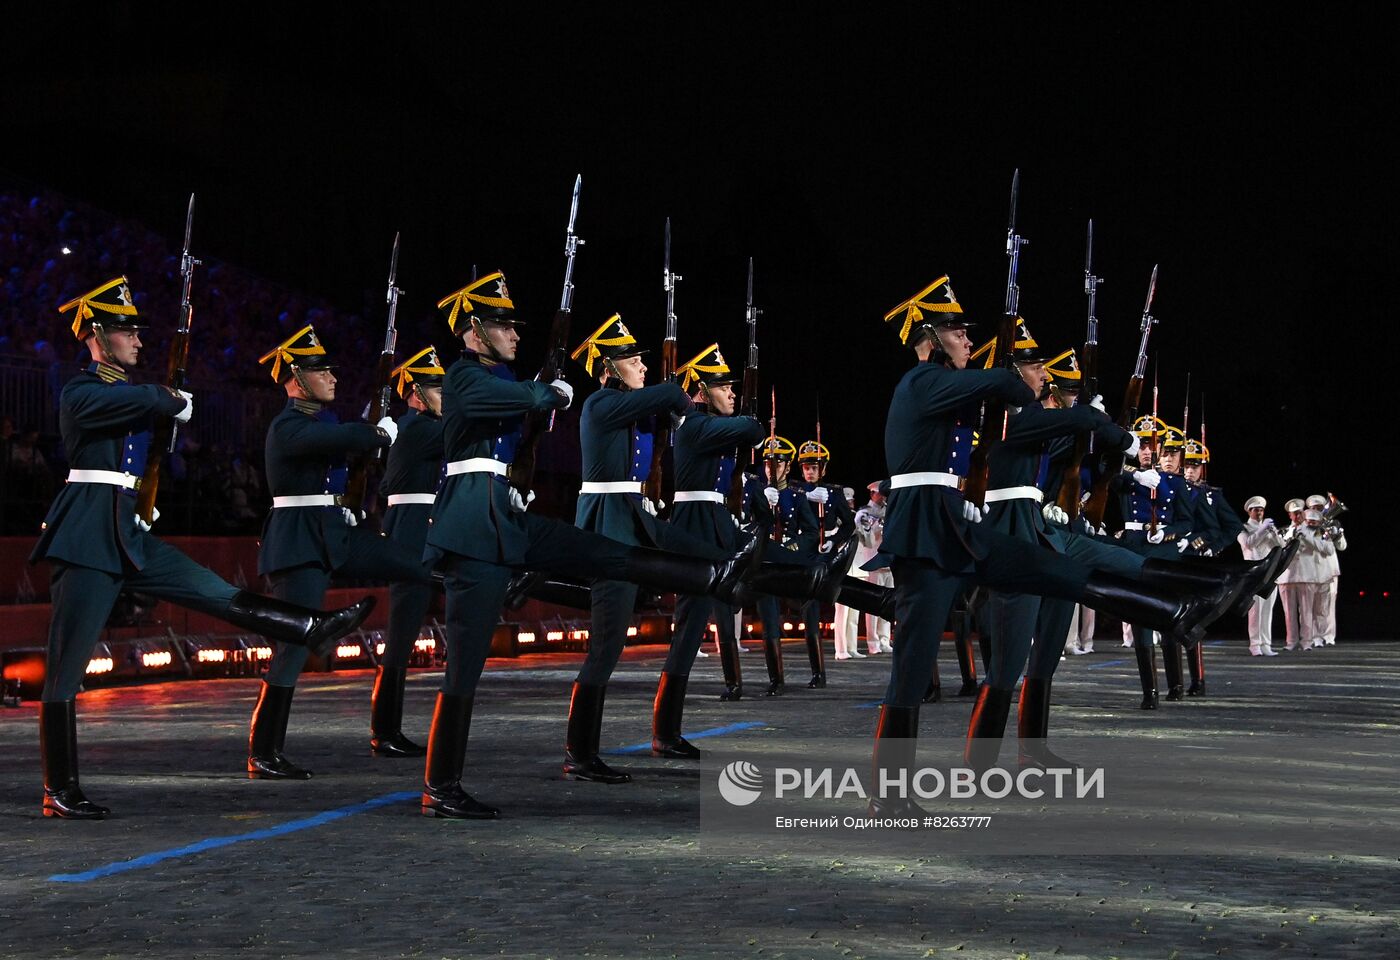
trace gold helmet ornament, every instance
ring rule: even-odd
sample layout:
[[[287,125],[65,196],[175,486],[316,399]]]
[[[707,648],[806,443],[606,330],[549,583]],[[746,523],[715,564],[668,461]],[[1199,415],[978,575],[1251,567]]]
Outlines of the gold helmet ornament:
[[[312,326],[308,324],[258,359],[259,364],[271,362],[271,375],[275,382],[281,384],[292,378],[297,371],[328,370],[334,367]]]

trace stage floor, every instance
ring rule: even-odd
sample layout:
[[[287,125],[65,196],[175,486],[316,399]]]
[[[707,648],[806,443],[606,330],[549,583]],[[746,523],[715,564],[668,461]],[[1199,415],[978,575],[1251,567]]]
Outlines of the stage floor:
[[[286,752],[317,775],[306,783],[253,782],[241,776],[256,680],[207,681],[93,691],[79,699],[81,766],[88,795],[114,808],[114,819],[91,824],[41,819],[36,706],[0,712],[0,957],[401,957],[518,956],[1011,957],[1380,956],[1400,954],[1400,850],[1378,848],[1370,858],[1304,848],[1284,857],[1133,856],[889,856],[852,847],[839,859],[796,843],[784,852],[738,856],[709,852],[699,822],[700,777],[695,765],[649,757],[650,709],[664,648],[630,647],[610,689],[602,743],[635,780],[615,787],[559,779],[568,691],[579,656],[545,655],[490,663],[477,698],[464,783],[477,798],[503,808],[499,822],[447,822],[418,815],[422,762],[372,759],[367,746],[370,672],[307,675],[297,693]],[[1060,665],[1052,731],[1193,740],[1245,732],[1395,734],[1400,643],[1358,642],[1266,660],[1248,657],[1241,640],[1207,646],[1208,696],[1141,712],[1133,657],[1114,640]],[[686,730],[700,747],[771,742],[816,731],[868,740],[888,673],[888,657],[828,663],[829,686],[809,691],[802,645],[788,643],[788,694],[762,698],[762,655],[744,656],[749,696],[739,703],[720,703],[718,657],[698,661],[687,702]],[[956,698],[956,664],[944,645],[944,702],[922,708],[923,737],[961,737],[971,700]],[[409,682],[406,732],[424,741],[439,675],[415,671]],[[1282,816],[1308,800],[1310,785],[1255,797],[1258,817]],[[1400,796],[1370,812],[1394,820]]]

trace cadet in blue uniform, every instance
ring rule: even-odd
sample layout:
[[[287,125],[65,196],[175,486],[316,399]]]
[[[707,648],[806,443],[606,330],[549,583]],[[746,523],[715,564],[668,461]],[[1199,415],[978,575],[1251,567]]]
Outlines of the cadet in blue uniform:
[[[966,334],[967,323],[945,276],[886,314],[886,320],[900,322],[900,340],[914,349],[920,362],[902,379],[893,396],[884,438],[891,488],[882,553],[888,556],[895,583],[896,627],[891,678],[879,718],[874,764],[878,770],[907,769],[912,762],[919,707],[952,602],[966,577],[995,589],[1080,600],[1129,619],[1160,625],[1164,631],[1189,631],[1219,613],[1207,601],[1193,596],[1188,598],[1096,571],[1051,550],[983,528],[981,511],[962,497],[958,476],[950,470],[955,427],[973,423],[979,402],[998,395],[1014,406],[1032,403],[1036,395],[1016,374],[1006,369],[966,370],[971,347]],[[876,798],[871,805],[876,813],[914,812],[911,800]],[[883,555],[865,566],[885,566]]]
[[[771,518],[771,545],[765,545],[767,551],[778,549],[790,553],[796,563],[813,563],[817,554],[817,519],[803,490],[788,482],[796,451],[792,443],[784,437],[774,436],[765,441],[762,451],[766,481],[756,477],[747,483],[746,494],[750,516]],[[772,594],[756,594],[753,599],[762,625],[763,645],[769,681],[765,694],[769,696],[781,695],[785,688],[781,645],[783,622],[780,600]]]
[[[803,477],[795,486],[804,491],[818,522],[818,551],[827,553],[855,536],[854,512],[848,504],[841,488],[823,482],[831,458],[828,448],[816,440],[808,440],[798,448],[797,459]],[[807,686],[819,688],[827,684],[820,635],[823,606],[819,601],[809,601],[801,610],[809,659],[813,675]]]
[[[720,563],[736,550],[690,535],[655,517],[660,506],[651,502],[643,493],[652,465],[655,425],[659,418],[683,418],[691,409],[685,389],[672,381],[646,387],[644,352],[617,314],[613,314],[571,354],[602,386],[583,403],[580,419],[582,482],[576,510],[576,525],[625,544],[652,546]],[[572,688],[563,767],[565,778],[606,783],[627,783],[631,776],[606,764],[597,754],[607,683],[619,659],[633,614],[638,588],[634,582],[599,578],[592,583],[591,624],[588,652]],[[669,745],[671,755],[693,758],[700,753],[680,736],[678,727]]]
[[[584,580],[625,580],[661,590],[731,598],[750,560],[747,554],[717,562],[623,543],[558,521],[526,513],[528,502],[507,480],[525,414],[566,408],[574,391],[564,380],[518,382],[507,365],[515,359],[519,336],[516,313],[502,273],[488,274],[438,303],[453,333],[464,338],[465,354],[447,370],[443,388],[443,429],[447,476],[434,507],[424,556],[445,573],[448,662],[430,730],[422,806],[424,814],[456,818],[494,818],[500,811],[473,798],[461,786],[474,694],[513,571],[538,570]],[[576,745],[580,753],[596,755],[599,727],[578,731],[587,740]]]
[[[334,574],[353,580],[385,580],[430,584],[432,575],[417,554],[393,540],[356,526],[358,519],[343,503],[347,477],[347,458],[390,446],[397,433],[397,425],[387,416],[377,424],[341,423],[327,405],[335,400],[336,382],[331,362],[310,324],[261,357],[259,363],[270,363],[271,377],[286,390],[288,405],[269,425],[265,447],[265,467],[273,503],[262,532],[258,572],[271,578],[276,597],[315,608],[321,604]],[[269,666],[250,724],[247,772],[251,779],[308,779],[312,773],[292,763],[283,751],[295,684],[309,654],[305,647],[279,645]]]
[[[1192,493],[1194,507],[1199,518],[1209,514],[1209,524],[1203,524],[1198,549],[1202,556],[1221,557],[1230,547],[1235,545],[1244,526],[1238,514],[1227,502],[1222,489],[1209,484],[1206,479],[1207,468],[1210,461],[1210,452],[1203,442],[1189,438],[1185,441],[1183,475]],[[1187,651],[1187,664],[1191,682],[1186,692],[1187,696],[1203,696],[1205,692],[1202,644],[1198,644]]]
[[[425,546],[432,506],[443,475],[443,435],[441,417],[443,370],[434,347],[430,346],[413,355],[392,371],[391,376],[397,378],[397,391],[410,409],[396,421],[399,434],[390,449],[379,489],[386,503],[382,526],[385,536],[401,545],[410,556],[421,557]],[[418,757],[427,751],[402,734],[402,716],[408,663],[437,589],[429,584],[414,580],[393,582],[389,587],[390,609],[386,644],[376,674],[371,711],[371,748],[375,755],[390,757]]]
[[[45,788],[43,815],[77,819],[101,819],[111,810],[86,799],[78,781],[75,701],[91,655],[120,591],[128,589],[160,597],[285,643],[321,648],[358,626],[373,606],[372,598],[327,614],[241,591],[149,533],[150,527],[135,515],[135,493],[144,470],[153,418],[164,416],[188,423],[193,409],[192,396],[155,385],[131,385],[127,370],[138,362],[141,347],[139,319],[126,278],[119,277],[61,306],[60,312],[75,311],[72,330],[88,347],[91,363],[64,387],[60,399],[60,429],[71,468],[66,483],[51,506],[30,560],[50,563],[52,612],[40,716]]]
[[[690,390],[694,407],[674,436],[673,464],[675,478],[671,524],[691,535],[733,553],[742,536],[725,503],[731,489],[738,447],[752,447],[763,440],[762,426],[753,417],[735,416],[736,402],[733,385],[737,381],[715,343],[676,370],[683,390]],[[656,695],[653,720],[653,753],[673,757],[679,743],[685,691],[692,666],[710,623],[715,623],[725,687],[721,700],[736,700],[742,698],[742,677],[734,625],[734,607],[704,595],[678,595],[675,610],[676,627]]]

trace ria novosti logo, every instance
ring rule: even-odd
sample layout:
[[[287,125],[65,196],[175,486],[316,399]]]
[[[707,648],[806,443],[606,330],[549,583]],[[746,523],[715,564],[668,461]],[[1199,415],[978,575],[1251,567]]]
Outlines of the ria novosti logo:
[[[721,769],[718,778],[718,790],[725,801],[736,806],[746,806],[756,801],[761,795],[764,781],[761,770],[755,765],[747,761],[733,761]]]

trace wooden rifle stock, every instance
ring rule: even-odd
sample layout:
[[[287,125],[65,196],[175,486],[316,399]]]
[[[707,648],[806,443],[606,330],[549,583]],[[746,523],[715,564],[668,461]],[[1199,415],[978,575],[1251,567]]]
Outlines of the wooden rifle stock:
[[[152,522],[161,473],[163,456],[171,445],[174,437],[175,421],[169,417],[158,417],[153,429],[153,435],[148,448],[146,465],[137,493],[136,514],[148,524]],[[187,360],[190,338],[189,323],[184,323],[176,332],[171,344],[166,384],[173,391],[185,389]]]
[[[1083,516],[1096,528],[1102,524],[1107,502],[1109,484],[1118,471],[1113,466],[1115,457],[1121,459],[1116,451],[1105,451],[1106,465],[1094,482],[1089,499],[1084,506]],[[1135,376],[1130,379],[1125,395],[1118,425],[1125,429],[1131,429],[1136,417],[1141,398],[1143,379]]]

